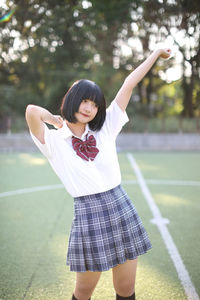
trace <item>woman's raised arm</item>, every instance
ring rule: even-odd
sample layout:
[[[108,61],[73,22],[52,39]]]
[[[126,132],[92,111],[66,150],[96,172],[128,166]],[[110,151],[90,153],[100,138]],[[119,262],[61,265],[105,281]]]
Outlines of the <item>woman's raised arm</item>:
[[[26,109],[26,111],[25,115],[28,126],[30,130],[37,139],[43,144],[45,144],[44,135],[44,123],[47,123],[53,125],[53,126],[58,128],[62,127],[63,123],[63,119],[59,116],[56,116],[52,114],[47,110],[39,106],[33,105],[28,105]]]
[[[153,52],[146,60],[127,76],[122,86],[118,92],[115,98],[115,100],[123,111],[125,110],[129,102],[132,92],[133,88],[139,83],[148,72],[159,57],[166,59],[170,57],[171,53],[171,49],[158,49]]]

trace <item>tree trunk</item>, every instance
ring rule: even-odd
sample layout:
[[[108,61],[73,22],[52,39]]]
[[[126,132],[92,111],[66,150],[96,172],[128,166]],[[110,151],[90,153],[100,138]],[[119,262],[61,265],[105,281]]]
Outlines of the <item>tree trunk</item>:
[[[138,94],[140,99],[140,103],[143,104],[145,104],[145,93],[144,88],[143,81],[140,81],[137,86],[138,90]]]
[[[194,113],[192,101],[193,91],[193,78],[191,78],[189,83],[187,83],[187,80],[184,76],[183,79],[182,85],[184,94],[183,99],[183,104],[184,108],[182,114],[184,117],[188,117],[190,118],[194,117]]]
[[[149,82],[146,89],[147,93],[146,98],[147,96],[147,102],[149,106],[151,102],[151,96],[153,91],[152,82],[152,76],[153,78],[152,73],[150,69],[148,76]]]

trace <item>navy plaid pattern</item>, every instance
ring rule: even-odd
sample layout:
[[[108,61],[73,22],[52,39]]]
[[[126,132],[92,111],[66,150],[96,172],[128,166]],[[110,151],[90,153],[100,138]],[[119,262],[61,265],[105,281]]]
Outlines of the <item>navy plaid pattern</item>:
[[[151,248],[151,243],[143,226],[141,220],[136,211],[134,206],[129,198],[123,189],[120,185],[115,188],[105,192],[86,196],[78,197],[74,199],[74,219],[72,225],[69,242],[67,257],[67,265],[70,265],[70,270],[78,272],[93,271],[105,271],[119,264],[124,263],[127,259],[132,260],[145,253]]]

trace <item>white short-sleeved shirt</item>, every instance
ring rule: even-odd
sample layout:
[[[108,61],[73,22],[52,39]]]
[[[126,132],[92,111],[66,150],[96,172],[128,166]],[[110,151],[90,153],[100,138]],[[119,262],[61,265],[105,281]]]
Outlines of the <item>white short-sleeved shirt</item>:
[[[47,158],[53,169],[58,176],[68,192],[70,193],[72,197],[76,197],[98,193],[107,191],[115,187],[121,183],[121,175],[117,155],[115,142],[118,134],[121,130],[123,125],[128,121],[127,113],[122,111],[114,99],[108,109],[107,107],[105,121],[100,131],[91,131],[87,124],[85,131],[80,139],[85,140],[85,135],[93,135],[96,140],[96,145],[99,150],[99,152],[93,161],[87,161],[78,156],[72,146],[72,138],[73,134],[66,124],[67,123],[63,123],[63,127],[59,129],[49,129],[45,124],[45,144],[42,144],[30,131],[31,137],[40,150]]]

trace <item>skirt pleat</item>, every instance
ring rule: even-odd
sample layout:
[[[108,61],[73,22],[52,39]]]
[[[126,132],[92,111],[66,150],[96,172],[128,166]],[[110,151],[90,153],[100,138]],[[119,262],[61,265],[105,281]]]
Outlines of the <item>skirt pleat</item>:
[[[96,271],[105,271],[118,265],[123,263],[127,260],[132,260],[147,252],[152,246],[141,220],[136,211],[135,207],[122,187],[120,185],[115,188],[105,192],[86,196],[79,197],[74,199],[74,217],[69,240],[67,258],[67,265],[70,265],[70,270],[75,272]]]

